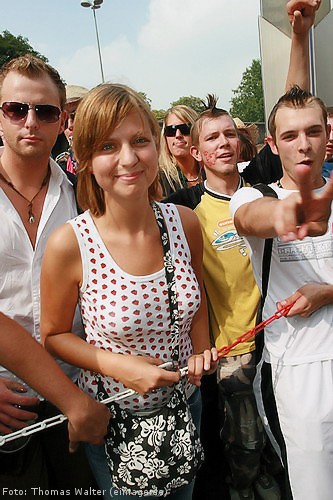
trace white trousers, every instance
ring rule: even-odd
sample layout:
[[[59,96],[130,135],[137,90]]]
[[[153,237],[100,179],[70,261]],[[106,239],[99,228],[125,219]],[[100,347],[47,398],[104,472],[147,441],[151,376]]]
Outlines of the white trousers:
[[[290,486],[294,500],[333,500],[333,360],[327,360],[292,366],[271,365],[272,371],[272,382],[279,422],[285,445]],[[267,414],[261,392],[261,363],[258,367],[254,386],[257,399],[258,409],[268,433],[271,436]]]

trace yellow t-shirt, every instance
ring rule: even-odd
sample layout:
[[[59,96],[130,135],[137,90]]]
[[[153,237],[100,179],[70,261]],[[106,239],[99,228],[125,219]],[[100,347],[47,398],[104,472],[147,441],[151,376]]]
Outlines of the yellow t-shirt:
[[[237,234],[229,209],[230,197],[225,196],[206,190],[195,210],[201,224],[204,243],[204,252],[203,265],[205,289],[207,293],[208,307],[210,319],[210,325],[217,349],[230,344],[249,329],[255,326],[256,316],[260,295],[253,276],[248,250],[242,237]],[[254,341],[248,341],[235,346],[228,355],[240,355],[255,349]]]

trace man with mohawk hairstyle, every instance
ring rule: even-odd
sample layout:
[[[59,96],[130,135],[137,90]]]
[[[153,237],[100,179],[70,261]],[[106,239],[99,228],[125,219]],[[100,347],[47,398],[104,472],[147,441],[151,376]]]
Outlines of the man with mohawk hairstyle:
[[[255,326],[260,294],[254,280],[249,255],[243,239],[237,233],[229,209],[230,198],[237,190],[246,185],[239,174],[237,166],[240,145],[236,126],[230,115],[224,110],[217,107],[217,97],[208,94],[206,110],[202,112],[192,127],[191,134],[192,144],[191,153],[196,160],[202,164],[206,175],[206,181],[191,188],[181,190],[169,196],[168,201],[188,206],[196,212],[201,224],[204,243],[204,254],[203,259],[204,281],[208,301],[211,335],[217,349],[230,344],[246,331]],[[255,341],[248,341],[238,345],[231,350],[228,356],[220,359],[217,371],[218,395],[221,411],[219,423],[220,434],[224,445],[224,452],[230,468],[230,481],[229,492],[232,500],[247,499],[254,499],[254,488],[261,498],[280,499],[279,489],[272,477],[262,473],[260,465],[261,456],[265,441],[263,428],[257,409],[252,387],[255,371]],[[213,416],[209,415],[210,423]]]

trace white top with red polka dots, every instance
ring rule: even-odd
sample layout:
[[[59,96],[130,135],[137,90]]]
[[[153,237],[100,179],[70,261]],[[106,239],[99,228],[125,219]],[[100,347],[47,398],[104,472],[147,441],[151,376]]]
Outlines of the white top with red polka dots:
[[[82,214],[69,222],[74,229],[80,249],[83,269],[83,281],[80,290],[80,304],[87,342],[98,347],[117,353],[155,356],[164,362],[171,361],[171,347],[169,302],[164,268],[150,275],[142,276],[133,276],[122,270],[113,259],[106,247],[88,211]],[[200,292],[197,280],[191,264],[191,255],[176,206],[171,204],[159,204],[166,222],[170,240],[170,247],[175,268],[179,313],[180,335],[179,365],[184,366],[192,352],[192,347],[189,335],[192,319],[200,305]],[[142,396],[138,394],[120,401],[120,406],[133,410],[154,409],[166,403],[171,388],[164,388],[156,393]],[[88,370],[80,370],[79,386],[87,392],[96,396],[97,388],[95,374]],[[122,383],[111,378],[102,377],[105,391],[111,395],[122,392],[125,388]],[[187,382],[186,393],[192,392]]]

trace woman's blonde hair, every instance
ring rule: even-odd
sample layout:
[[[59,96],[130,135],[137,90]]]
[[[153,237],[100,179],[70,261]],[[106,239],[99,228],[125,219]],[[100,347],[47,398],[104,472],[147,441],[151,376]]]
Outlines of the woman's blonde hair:
[[[177,160],[170,151],[165,136],[165,128],[167,119],[171,113],[178,117],[177,118],[185,123],[190,123],[192,126],[198,117],[197,112],[185,105],[177,105],[169,109],[168,109],[163,122],[160,144],[161,147],[159,161],[160,170],[162,171],[171,187],[176,190],[178,188],[183,187],[179,175],[177,168]]]
[[[159,141],[160,129],[157,121],[146,102],[137,92],[125,85],[119,84],[101,84],[89,92],[82,100],[76,112],[73,133],[73,146],[78,165],[78,174],[77,197],[79,206],[84,210],[89,209],[94,215],[99,216],[105,214],[105,204],[104,191],[98,184],[94,176],[91,172],[91,162],[94,152],[100,149],[113,131],[134,110],[147,119],[158,150],[159,150]],[[150,201],[160,199],[161,193],[157,169],[155,179],[149,188],[148,193]]]

